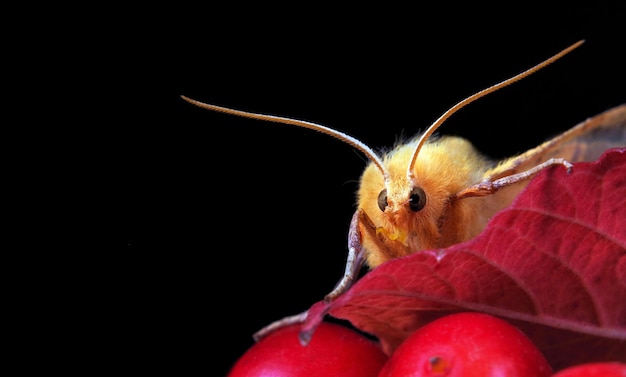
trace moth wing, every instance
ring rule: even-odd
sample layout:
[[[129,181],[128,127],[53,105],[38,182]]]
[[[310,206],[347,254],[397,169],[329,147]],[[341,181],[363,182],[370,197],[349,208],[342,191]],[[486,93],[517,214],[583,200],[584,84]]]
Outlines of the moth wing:
[[[565,132],[524,153],[505,160],[485,173],[485,180],[494,180],[501,177],[522,172],[532,168],[552,158],[562,158],[572,163],[576,162],[593,161],[600,157],[603,152],[611,148],[626,147],[626,104],[622,104],[588,119],[582,122]]]

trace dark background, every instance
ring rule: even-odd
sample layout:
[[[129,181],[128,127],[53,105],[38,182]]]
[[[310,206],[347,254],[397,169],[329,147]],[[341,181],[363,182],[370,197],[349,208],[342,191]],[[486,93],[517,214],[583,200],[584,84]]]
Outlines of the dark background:
[[[405,8],[379,5],[342,9],[317,5],[281,6],[177,6],[145,9],[112,23],[124,29],[123,37],[111,39],[110,72],[121,72],[108,83],[115,87],[104,111],[116,118],[110,132],[116,132],[125,149],[120,168],[125,196],[123,217],[127,239],[118,266],[124,289],[112,300],[119,333],[119,356],[155,368],[184,374],[199,368],[207,375],[222,377],[241,354],[253,344],[251,335],[269,322],[304,310],[329,292],[342,274],[346,255],[346,238],[359,176],[365,165],[364,157],[346,144],[319,133],[290,126],[243,119],[202,110],[179,99],[181,94],[206,102],[251,111],[297,118],[327,125],[356,137],[375,149],[391,146],[400,134],[411,135],[425,128],[447,109],[468,95],[523,71],[582,38],[587,42],[571,54],[524,80],[479,100],[451,117],[439,132],[464,136],[494,160],[520,153],[590,117],[626,101],[624,6],[618,1],[598,1],[586,6],[570,5],[556,10],[526,2],[519,8],[456,6],[449,4],[427,10],[413,4]]]

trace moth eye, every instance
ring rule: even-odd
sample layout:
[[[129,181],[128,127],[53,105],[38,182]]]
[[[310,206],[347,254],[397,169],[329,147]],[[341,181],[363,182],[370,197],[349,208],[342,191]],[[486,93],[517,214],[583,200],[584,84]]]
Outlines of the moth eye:
[[[416,186],[412,190],[409,199],[409,207],[413,212],[417,212],[424,208],[426,201],[426,194],[422,188]],[[380,196],[379,198],[379,206],[380,204]]]
[[[379,193],[378,200],[378,205],[380,209],[380,210],[384,212],[386,207],[388,206],[387,197],[387,191],[388,190],[384,189]]]

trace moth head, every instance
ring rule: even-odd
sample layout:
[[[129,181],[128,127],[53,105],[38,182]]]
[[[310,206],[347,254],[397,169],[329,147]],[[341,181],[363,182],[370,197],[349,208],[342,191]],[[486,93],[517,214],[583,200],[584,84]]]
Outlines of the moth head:
[[[410,254],[412,250],[424,249],[435,244],[431,241],[436,239],[437,227],[432,220],[441,209],[438,204],[439,200],[432,194],[440,194],[429,185],[428,180],[421,174],[412,180],[406,173],[407,164],[411,157],[414,149],[412,143],[399,146],[383,157],[383,172],[372,163],[368,165],[362,174],[358,191],[358,207],[367,217],[368,221],[363,222],[360,230],[363,235],[363,246],[369,251],[368,263],[372,268],[375,263],[371,258],[392,259]]]
[[[422,187],[408,183],[408,185],[402,185],[394,184],[387,187],[383,187],[378,193],[375,203],[376,208],[366,210],[375,221],[376,227],[376,232],[379,238],[384,237],[392,241],[399,243],[398,247],[407,248],[414,246],[415,242],[411,238],[422,236],[419,231],[416,231],[416,227],[420,227],[420,218],[427,216],[429,211],[424,210],[427,204],[428,196],[425,190]]]

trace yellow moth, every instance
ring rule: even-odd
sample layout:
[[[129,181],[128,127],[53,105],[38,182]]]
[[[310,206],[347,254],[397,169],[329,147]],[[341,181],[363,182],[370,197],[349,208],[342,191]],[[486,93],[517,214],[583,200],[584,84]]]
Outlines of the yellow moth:
[[[381,156],[355,138],[323,125],[295,119],[247,112],[204,103],[182,96],[184,100],[205,109],[261,120],[282,123],[312,129],[338,138],[365,154],[369,161],[361,177],[357,197],[357,208],[351,222],[348,240],[348,258],[344,275],[335,288],[325,299],[331,302],[348,289],[357,276],[363,264],[372,269],[387,261],[423,250],[442,248],[471,239],[480,233],[494,214],[508,206],[536,173],[550,166],[559,165],[570,171],[574,162],[596,160],[606,149],[626,146],[626,105],[622,105],[581,123],[565,132],[522,154],[497,162],[492,161],[480,154],[469,141],[462,138],[449,136],[434,137],[434,133],[444,121],[461,108],[483,96],[517,81],[550,64],[581,45],[585,41],[579,41],[539,64],[513,77],[473,94],[450,108],[425,131]],[[256,338],[278,327],[307,318],[305,312],[278,321],[257,333]]]

